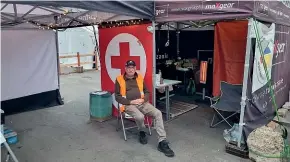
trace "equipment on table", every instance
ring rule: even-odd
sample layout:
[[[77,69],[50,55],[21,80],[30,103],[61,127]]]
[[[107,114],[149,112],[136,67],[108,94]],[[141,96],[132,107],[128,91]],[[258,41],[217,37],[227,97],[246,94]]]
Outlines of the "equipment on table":
[[[160,84],[163,84],[162,72],[163,71],[159,70],[160,82]]]
[[[90,95],[90,118],[91,120],[95,120],[101,122],[105,121],[111,118],[112,116],[112,97],[110,93],[106,91],[97,91],[95,92],[91,92]]]
[[[163,83],[162,78],[162,73],[160,69],[158,73],[159,74],[155,74],[156,78],[156,83],[154,83],[158,86],[162,84]]]

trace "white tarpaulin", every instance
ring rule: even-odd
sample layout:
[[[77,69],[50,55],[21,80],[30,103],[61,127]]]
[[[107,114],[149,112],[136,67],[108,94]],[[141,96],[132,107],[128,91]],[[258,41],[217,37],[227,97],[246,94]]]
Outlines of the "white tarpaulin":
[[[257,32],[256,38],[259,34],[259,38],[256,39],[255,56],[253,71],[253,83],[252,92],[254,92],[259,89],[265,85],[266,85],[267,81],[266,73],[263,64],[263,58],[261,57],[264,57],[267,68],[268,73],[271,78],[271,76],[272,62],[274,50],[274,45],[275,29],[275,25],[274,23],[269,27],[259,22],[257,24]],[[260,50],[259,44],[261,44],[261,48]]]
[[[56,43],[55,34],[53,31],[37,30],[2,30],[1,33],[1,79],[1,101],[27,96],[34,94],[45,92],[58,89],[57,59],[56,48]]]

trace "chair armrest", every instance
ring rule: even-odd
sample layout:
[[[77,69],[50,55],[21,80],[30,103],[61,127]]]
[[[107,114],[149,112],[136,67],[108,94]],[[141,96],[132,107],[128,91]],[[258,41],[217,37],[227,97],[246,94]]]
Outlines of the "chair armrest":
[[[219,101],[220,97],[221,96],[216,96],[218,97],[212,97],[210,98],[211,106],[215,104]]]

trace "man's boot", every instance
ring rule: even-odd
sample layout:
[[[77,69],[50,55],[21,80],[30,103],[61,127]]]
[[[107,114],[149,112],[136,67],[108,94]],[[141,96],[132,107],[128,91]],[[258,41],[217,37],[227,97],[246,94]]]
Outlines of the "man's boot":
[[[172,151],[168,145],[168,142],[164,140],[160,142],[159,142],[158,146],[158,150],[161,152],[162,152],[168,157],[173,157],[175,155],[173,151]]]
[[[141,144],[147,144],[147,137],[145,132],[144,131],[140,131],[139,136],[139,140]]]

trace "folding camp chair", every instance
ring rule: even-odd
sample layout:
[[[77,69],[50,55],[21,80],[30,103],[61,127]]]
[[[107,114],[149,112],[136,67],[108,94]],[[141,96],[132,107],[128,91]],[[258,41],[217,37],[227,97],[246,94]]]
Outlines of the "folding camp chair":
[[[117,127],[116,131],[119,131],[120,127],[119,128],[120,124],[120,120],[121,120],[122,130],[123,130],[124,140],[127,141],[126,130],[133,129],[133,128],[137,128],[137,126],[125,127],[124,121],[123,118],[128,119],[132,119],[134,118],[125,112],[120,110],[119,107],[120,107],[118,103],[118,109],[117,107],[118,111],[117,123]],[[149,123],[149,119],[148,116],[145,116],[145,121],[146,119],[147,124],[144,125],[148,127],[149,135],[153,134],[151,132],[151,128]]]
[[[210,98],[211,104],[211,108],[213,108],[215,110],[210,127],[212,128],[222,123],[222,122],[226,122],[231,128],[233,126],[228,120],[232,117],[239,113],[240,113],[240,106],[242,90],[242,86],[240,85],[232,85],[222,82],[221,83],[221,95],[220,97]],[[223,119],[215,123],[215,119],[217,115]],[[224,112],[230,113],[230,115],[226,116],[223,115],[223,111]]]

